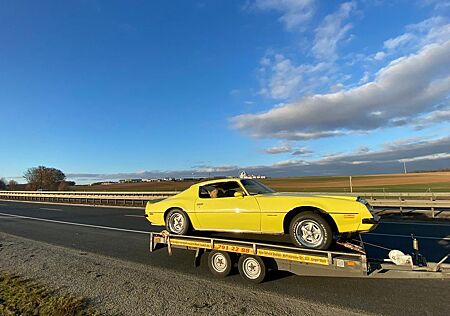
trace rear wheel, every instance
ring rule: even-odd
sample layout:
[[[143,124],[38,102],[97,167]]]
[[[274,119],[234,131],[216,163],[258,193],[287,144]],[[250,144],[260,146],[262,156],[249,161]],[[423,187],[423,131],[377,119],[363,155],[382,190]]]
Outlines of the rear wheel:
[[[332,240],[332,229],[326,220],[319,214],[312,212],[303,212],[294,217],[290,225],[290,236],[293,243],[299,247],[314,249],[326,250],[331,246]]]
[[[229,253],[220,251],[212,251],[209,253],[208,260],[208,266],[212,274],[219,277],[225,277],[229,275],[232,269],[233,263],[233,261],[230,256]]]
[[[242,278],[248,281],[255,283],[259,283],[263,282],[267,274],[267,266],[262,258],[257,256],[243,255],[239,258],[238,266],[239,272]]]
[[[190,226],[190,222],[188,217],[186,213],[179,209],[173,209],[167,214],[166,219],[166,228],[170,233],[180,235],[186,234],[189,230]]]

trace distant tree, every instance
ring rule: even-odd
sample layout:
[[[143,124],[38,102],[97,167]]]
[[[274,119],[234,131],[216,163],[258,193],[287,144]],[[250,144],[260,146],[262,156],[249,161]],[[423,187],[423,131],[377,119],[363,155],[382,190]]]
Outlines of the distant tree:
[[[69,186],[68,182],[65,181],[61,181],[58,186],[58,191],[67,191],[69,187]]]
[[[6,183],[5,179],[1,178],[0,179],[0,190],[5,190],[6,188]]]
[[[8,183],[8,189],[11,190],[16,190],[18,183],[14,180],[10,180]]]
[[[24,177],[28,181],[27,189],[32,190],[36,190],[40,189],[45,190],[56,190],[60,184],[60,183],[64,181],[66,177],[64,173],[60,169],[50,168],[43,166],[39,166],[37,167],[30,168],[25,172]]]

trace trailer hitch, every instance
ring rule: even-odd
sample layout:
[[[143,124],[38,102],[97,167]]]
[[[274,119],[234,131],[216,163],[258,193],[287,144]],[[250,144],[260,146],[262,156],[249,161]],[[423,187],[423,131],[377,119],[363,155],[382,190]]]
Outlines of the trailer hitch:
[[[426,267],[427,265],[427,261],[425,257],[419,252],[419,241],[415,238],[413,234],[411,234],[413,251],[412,256],[414,266],[415,265],[419,267]]]

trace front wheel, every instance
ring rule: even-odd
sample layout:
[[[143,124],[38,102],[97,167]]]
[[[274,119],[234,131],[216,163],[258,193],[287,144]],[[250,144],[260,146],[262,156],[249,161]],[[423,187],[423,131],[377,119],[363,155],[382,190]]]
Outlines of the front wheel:
[[[182,235],[186,234],[189,230],[190,226],[190,222],[188,217],[186,213],[179,209],[173,209],[167,214],[166,219],[166,228],[169,232],[173,234]]]
[[[313,212],[303,212],[294,217],[290,225],[290,236],[292,241],[296,246],[306,248],[324,250],[328,249],[332,243],[332,230],[328,222],[321,216]]]

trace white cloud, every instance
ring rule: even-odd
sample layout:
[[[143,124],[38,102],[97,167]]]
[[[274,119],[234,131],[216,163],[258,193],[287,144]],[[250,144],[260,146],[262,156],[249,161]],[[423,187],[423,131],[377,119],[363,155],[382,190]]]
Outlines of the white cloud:
[[[265,137],[295,140],[316,138],[337,135],[345,133],[372,130],[380,127],[409,124],[415,117],[435,111],[435,106],[449,95],[450,87],[450,41],[440,44],[432,44],[425,47],[415,54],[397,59],[384,68],[380,70],[373,81],[353,88],[334,93],[320,94],[303,98],[298,101],[275,107],[268,111],[254,114],[244,114],[232,118],[233,126],[255,137]],[[376,116],[370,113],[378,113]]]
[[[386,53],[382,51],[377,52],[374,56],[374,59],[377,60],[382,60],[386,57]]]
[[[347,2],[340,5],[339,9],[335,12],[326,16],[320,25],[315,29],[315,37],[312,52],[317,58],[322,59],[333,60],[337,59],[337,50],[339,42],[345,39],[348,32],[353,26],[349,23],[344,23],[350,16],[351,12],[356,9],[356,2]]]
[[[302,78],[302,69],[299,67],[295,67],[290,60],[286,58],[282,55],[279,54],[275,56],[274,63],[271,70],[272,74],[270,81],[268,85],[269,93],[272,98],[285,98],[289,97],[294,89],[298,88]]]
[[[234,165],[214,166],[202,165],[198,165],[200,166],[195,166],[192,171],[196,172],[197,173],[220,173],[233,171],[238,169],[238,167]]]
[[[394,38],[391,38],[385,41],[384,44],[384,48],[388,49],[389,50],[395,49],[400,46],[405,44],[410,41],[414,38],[414,35],[410,33],[405,33],[401,35]]]
[[[434,160],[450,158],[450,153],[438,153],[434,154],[415,157],[407,159],[401,159],[398,161],[403,162],[410,162],[426,160]]]
[[[421,116],[417,119],[417,122],[415,126],[414,125],[415,129],[421,129],[430,125],[442,122],[445,122],[450,121],[450,107],[446,107],[448,108],[443,108]]]
[[[379,150],[369,151],[362,147],[353,152],[335,154],[314,160],[294,159],[280,161],[270,165],[250,166],[243,166],[227,165],[221,166],[199,165],[186,170],[160,171],[148,171],[141,173],[97,174],[67,174],[69,179],[85,183],[106,180],[113,180],[129,178],[189,177],[219,176],[237,176],[242,169],[252,173],[273,176],[285,176],[329,174],[342,175],[399,172],[403,171],[402,161],[409,162],[408,169],[413,170],[435,169],[448,168],[450,161],[450,136],[432,139],[419,138],[403,139],[384,144]]]
[[[383,59],[388,55],[396,54],[396,52],[407,51],[413,49],[417,49],[431,43],[443,43],[450,40],[450,24],[447,18],[439,16],[434,16],[418,23],[407,25],[405,33],[389,39],[384,42],[384,47],[387,52],[379,52],[375,55],[374,59],[378,60]]]
[[[260,92],[264,95],[274,99],[286,99],[304,92],[314,86],[323,83],[316,79],[313,84],[307,82],[311,76],[315,76],[319,73],[329,70],[329,64],[322,62],[315,64],[302,64],[298,66],[293,63],[292,61],[281,54],[276,54],[273,56],[266,56],[261,59],[261,63],[260,73],[263,87]]]
[[[254,8],[262,10],[274,10],[282,13],[281,17],[279,19],[284,25],[287,30],[292,30],[301,26],[306,22],[310,20],[313,15],[314,11],[314,4],[313,0],[256,0],[251,4],[249,6],[250,8]]]
[[[288,153],[292,151],[292,147],[288,144],[281,144],[283,145],[271,147],[264,150],[265,153],[269,154],[273,154]]]
[[[364,56],[356,62],[365,62],[371,59],[378,61],[384,60],[388,57],[397,57],[403,54],[403,55],[419,49],[429,44],[436,43],[444,43],[450,39],[450,26],[449,19],[441,16],[435,16],[414,24],[405,26],[406,32],[397,36],[385,40],[383,44],[383,49],[368,57]]]
[[[301,147],[303,148],[299,148],[292,152],[292,155],[297,156],[301,156],[308,155],[314,152],[306,147]]]
[[[359,82],[360,84],[364,84],[368,82],[369,80],[369,72],[367,71],[365,71],[363,76],[360,80]]]

